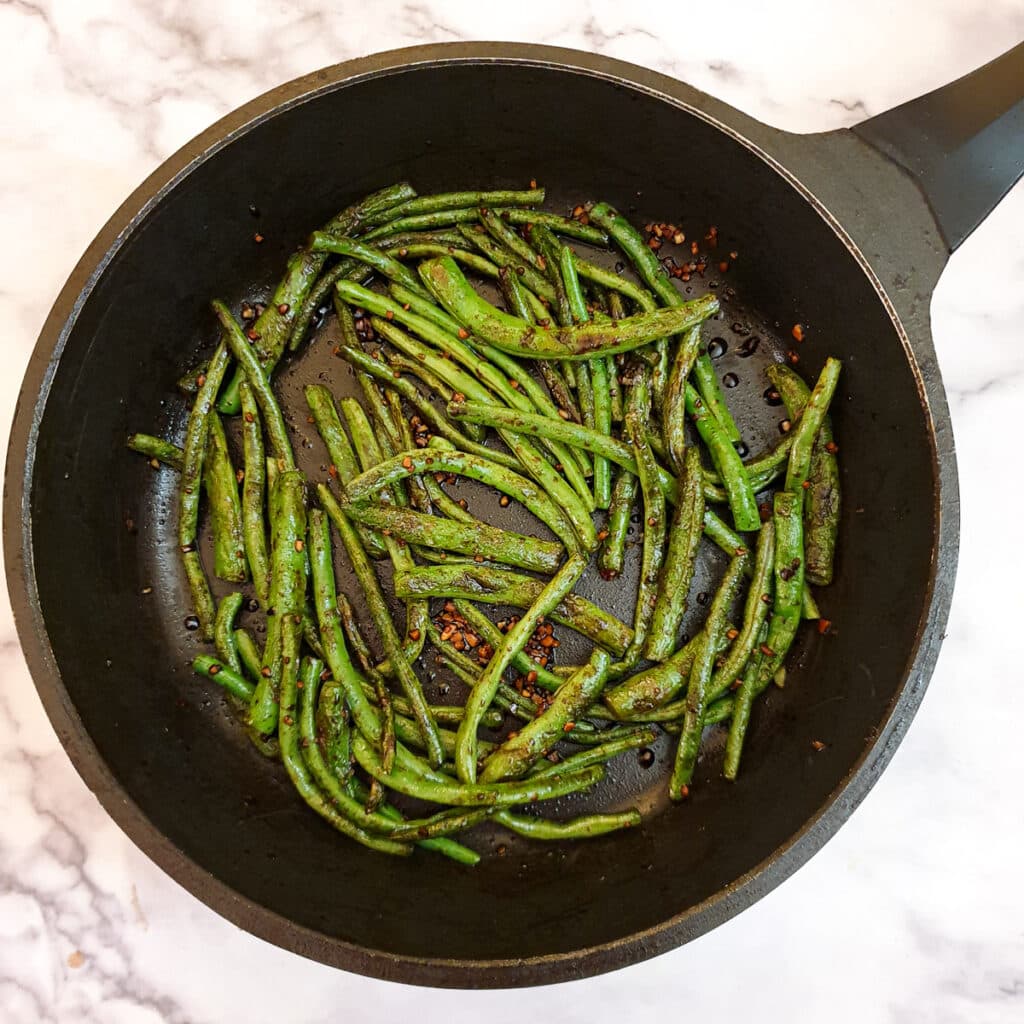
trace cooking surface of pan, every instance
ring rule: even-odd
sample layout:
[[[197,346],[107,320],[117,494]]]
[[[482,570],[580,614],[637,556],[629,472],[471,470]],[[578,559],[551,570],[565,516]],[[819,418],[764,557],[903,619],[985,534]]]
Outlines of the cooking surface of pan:
[[[922,200],[900,214],[914,261],[902,278],[924,294],[907,297],[888,275],[901,253],[861,254],[815,197],[739,133],[755,124],[688,88],[656,76],[632,85],[625,66],[564,51],[474,45],[377,57],[287,86],[211,130],[132,197],[87,255],[51,315],[26,386],[8,464],[6,544],[18,623],[37,685],[71,757],[112,814],[148,853],[201,898],[254,932],[313,958],[379,976],[447,985],[507,985],[562,980],[632,962],[705,932],[773,887],[825,841],[871,786],[917,706],[936,653],[955,568],[956,489],[946,410],[921,309],[945,256]],[[472,842],[486,857],[475,870],[421,854],[398,862],[344,841],[305,808],[276,764],[261,759],[221,700],[188,667],[200,644],[183,625],[190,606],[175,541],[176,478],[124,450],[126,434],[139,428],[179,438],[188,409],[172,383],[215,343],[210,297],[236,304],[266,298],[288,254],[316,227],[357,196],[403,178],[423,193],[460,187],[522,187],[533,178],[548,188],[547,208],[563,212],[585,199],[607,199],[638,224],[671,219],[695,239],[717,225],[721,253],[738,252],[725,275],[712,265],[693,293],[714,283],[724,310],[705,330],[727,343],[717,368],[739,380],[727,394],[753,454],[777,439],[783,409],[766,404],[763,366],[796,348],[803,377],[813,381],[828,354],[844,360],[844,374],[833,410],[844,493],[836,582],[818,595],[834,630],[823,638],[806,626],[786,685],[757,709],[738,783],[720,778],[722,735],[709,734],[689,801],[671,807],[664,795],[669,746],[647,770],[633,754],[617,759],[597,794],[563,802],[563,812],[638,805],[646,817],[642,829],[577,844],[534,844],[482,830]],[[351,375],[323,338],[280,367],[276,379],[301,467],[319,480],[326,457],[306,416],[301,388],[314,380],[354,394]],[[633,579],[604,583],[594,572],[583,591],[612,612],[631,616]],[[844,145],[825,141],[802,165],[813,182]],[[864,242],[866,220],[849,191],[832,196]],[[899,196],[912,187],[877,156],[873,173]],[[721,559],[709,551],[695,593],[721,572]],[[780,134],[775,157],[811,153]],[[808,339],[797,347],[788,331],[800,321]],[[740,352],[751,337],[760,339],[752,356]]]

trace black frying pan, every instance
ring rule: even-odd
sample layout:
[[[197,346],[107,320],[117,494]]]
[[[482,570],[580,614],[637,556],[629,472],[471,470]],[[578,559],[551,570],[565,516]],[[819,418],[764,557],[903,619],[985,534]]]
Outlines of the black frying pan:
[[[22,388],[8,455],[4,510],[7,575],[21,641],[46,710],[78,771],[128,835],[177,880],[220,913],[270,941],[315,959],[379,977],[449,986],[523,985],[581,977],[649,957],[702,934],[763,895],[804,862],[843,822],[883,770],[919,704],[938,651],[955,575],[958,503],[952,435],[929,330],[929,300],[946,259],[1020,175],[1024,160],[1024,47],[938,92],[848,130],[802,137],[774,130],[679,82],[617,61],[546,47],[459,43],[410,49],[342,64],[278,88],[221,121],[166,162],[117,212],[81,260],[46,321]],[[475,871],[422,855],[400,863],[341,840],[301,804],[276,767],[259,759],[222,705],[186,668],[197,646],[181,624],[188,604],[174,541],[174,480],[123,450],[129,430],[181,431],[185,409],[171,385],[216,335],[206,302],[261,296],[304,233],[360,194],[405,177],[422,190],[545,182],[555,207],[590,198],[608,199],[639,221],[673,219],[692,233],[719,225],[722,249],[741,252],[721,287],[726,315],[715,325],[728,347],[720,368],[741,377],[735,399],[755,450],[773,437],[780,411],[764,405],[761,365],[787,347],[792,322],[809,325],[799,367],[812,379],[829,353],[846,362],[835,414],[846,498],[837,581],[820,599],[837,628],[825,639],[807,632],[787,685],[758,710],[739,782],[720,779],[720,737],[709,736],[691,801],[667,807],[662,770],[622,759],[599,799],[608,805],[638,801],[648,814],[642,831],[564,847],[530,846],[481,832],[472,840],[489,855]],[[307,431],[296,389],[321,373],[343,390],[348,377],[321,343],[278,374],[299,438]],[[737,351],[753,333],[762,343],[746,361]],[[322,460],[316,447],[304,451],[312,474]]]

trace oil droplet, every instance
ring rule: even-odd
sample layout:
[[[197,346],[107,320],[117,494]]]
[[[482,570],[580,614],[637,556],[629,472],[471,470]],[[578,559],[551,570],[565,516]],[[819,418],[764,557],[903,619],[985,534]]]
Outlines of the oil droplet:
[[[782,399],[780,393],[773,387],[768,387],[763,394],[765,402],[770,406],[778,406],[782,404]]]
[[[710,358],[715,359],[721,358],[727,350],[728,346],[726,341],[720,337],[715,337],[708,343],[707,352]]]
[[[200,626],[200,622],[197,616],[194,615],[190,615],[185,618],[184,623],[185,628],[190,631],[194,631],[198,630]]]
[[[725,374],[722,380],[723,385],[728,389],[735,388],[739,383],[739,377],[734,373],[729,373]]]

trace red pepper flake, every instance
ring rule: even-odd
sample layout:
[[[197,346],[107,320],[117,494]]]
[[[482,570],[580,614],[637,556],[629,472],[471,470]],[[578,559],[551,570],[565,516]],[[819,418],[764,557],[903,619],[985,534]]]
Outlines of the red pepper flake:
[[[253,413],[247,411],[244,415],[245,422],[252,424],[255,420]]]
[[[402,465],[406,470],[411,470],[413,466],[413,461],[410,456],[406,456],[402,461]]]
[[[385,314],[385,318],[389,321],[393,320],[395,315],[393,310],[387,310]]]
[[[832,625],[832,621],[826,618],[819,618],[817,624],[817,630],[819,634],[823,635],[829,632]]]
[[[650,516],[647,521],[648,526],[653,527],[657,524],[657,518],[653,516]]]
[[[602,528],[596,535],[598,540],[605,540],[609,535],[609,530],[606,528]]]
[[[557,412],[560,418],[567,421],[571,419],[570,413],[566,410],[562,408],[558,408]]]
[[[760,644],[759,647],[760,652],[766,657],[770,658],[775,656],[776,652],[772,648],[766,644]]]
[[[575,727],[575,722],[569,721],[563,725],[563,731],[567,733],[572,731]]]
[[[825,444],[825,450],[831,454],[835,454],[839,451],[839,447],[834,442],[830,441]]]
[[[734,640],[739,636],[739,632],[736,628],[731,628],[727,630],[726,635],[729,640]]]
[[[460,327],[458,331],[458,337],[463,340],[467,339],[469,336],[469,331],[463,327]]]
[[[236,472],[236,482],[240,484],[243,482],[245,474],[243,469],[237,469]]]
[[[331,464],[328,469],[328,475],[332,478],[336,478],[338,474],[337,465]]]
[[[282,720],[286,725],[290,726],[294,724],[294,721],[292,717],[288,715],[284,715]]]
[[[268,678],[272,675],[272,671],[270,667],[264,666],[261,670],[261,674],[264,678]]]
[[[826,748],[826,744],[819,740],[812,740],[811,743],[812,748],[818,753]]]
[[[474,561],[480,563],[484,562],[484,558],[481,554],[477,554],[475,555],[474,556]]]
[[[810,488],[810,481],[808,480],[804,480],[801,485],[804,490],[806,490]]]
[[[294,550],[297,552],[302,552],[304,549],[304,542],[300,539],[296,539],[294,543]]]
[[[249,329],[246,333],[246,335],[250,341],[254,341],[258,340],[260,336],[254,327]]]
[[[792,337],[798,342],[802,342],[805,340],[805,336],[803,327],[799,322],[793,325],[791,331]]]
[[[198,387],[203,387],[206,381],[206,376],[200,372],[196,379],[196,383]]]
[[[290,310],[290,305],[287,303],[280,303],[277,308],[278,313],[282,315],[286,315]]]
[[[421,631],[417,628],[412,628],[408,633],[409,638],[414,642],[419,641],[421,635]]]
[[[258,232],[254,234],[253,239],[255,243],[260,244],[264,241],[264,236]]]
[[[508,507],[510,503],[510,497],[507,495],[502,495],[499,500],[500,507]]]
[[[787,353],[787,360],[793,365],[799,364],[799,355],[793,350],[789,350]]]
[[[537,183],[536,179],[530,179],[529,185],[530,189],[536,189],[537,187]]]
[[[221,671],[221,666],[217,664],[211,664],[208,670],[209,675],[213,676],[217,674]]]
[[[718,268],[720,272],[724,274],[728,271],[729,267],[729,262],[723,260],[718,264]]]
[[[658,251],[662,247],[662,243],[660,239],[653,237],[648,240],[648,247],[653,251]]]

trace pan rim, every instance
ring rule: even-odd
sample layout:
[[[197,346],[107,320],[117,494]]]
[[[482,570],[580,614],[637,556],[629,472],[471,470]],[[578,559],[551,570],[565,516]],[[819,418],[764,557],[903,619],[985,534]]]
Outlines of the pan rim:
[[[576,980],[644,960],[684,944],[738,914],[780,884],[817,852],[849,817],[887,765],[919,705],[934,667],[953,587],[935,587],[940,575],[954,576],[957,562],[956,471],[952,449],[939,453],[935,433],[951,428],[937,372],[929,390],[910,338],[876,272],[841,224],[792,171],[722,117],[732,108],[676,80],[628,63],[570,49],[529,44],[449,43],[398,49],[334,65],[278,86],[223,117],[168,158],[133,191],[101,229],[69,275],[41,329],[19,393],[9,440],[4,491],[4,551],[8,589],[22,651],[47,715],[78,774],[126,836],[175,881],[226,919],[263,939],[315,960],[380,979],[447,987],[510,987]],[[441,65],[486,63],[541,67],[603,79],[668,102],[711,124],[765,162],[815,209],[858,263],[883,304],[902,345],[928,419],[936,506],[931,573],[909,659],[885,720],[852,767],[799,830],[747,873],[701,902],[648,929],[587,948],[520,959],[481,960],[420,957],[369,949],[298,924],[252,901],[201,867],[163,835],[121,786],[91,740],[65,688],[48,638],[35,579],[29,509],[38,431],[63,350],[82,307],[122,246],[172,190],[201,164],[263,122],[322,95],[375,78]],[[705,99],[720,111],[717,117],[697,104]],[[737,111],[733,122],[756,124]]]

